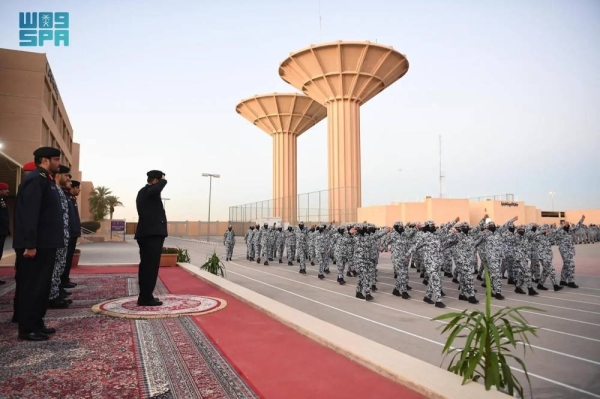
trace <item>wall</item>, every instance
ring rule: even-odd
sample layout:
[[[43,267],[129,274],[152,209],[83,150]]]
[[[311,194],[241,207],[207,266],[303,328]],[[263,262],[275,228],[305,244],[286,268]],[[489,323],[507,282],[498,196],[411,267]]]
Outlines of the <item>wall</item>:
[[[428,209],[428,219],[433,221],[438,225],[452,221],[459,217],[461,221],[470,221],[470,212],[469,201],[466,199],[451,199],[427,198],[426,201]]]
[[[93,220],[90,212],[89,205],[89,199],[91,194],[94,190],[94,186],[92,182],[86,181],[81,182],[81,186],[80,199],[79,203],[80,205],[80,215],[81,221],[88,221]]]

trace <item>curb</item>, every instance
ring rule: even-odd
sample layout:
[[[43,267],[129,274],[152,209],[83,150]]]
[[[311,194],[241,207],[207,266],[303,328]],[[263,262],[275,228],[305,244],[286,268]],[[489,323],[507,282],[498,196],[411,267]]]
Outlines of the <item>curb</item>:
[[[211,285],[250,305],[307,337],[368,368],[373,371],[431,399],[481,399],[484,395],[486,399],[505,399],[507,395],[496,390],[486,391],[483,385],[476,383],[468,383],[462,386],[462,377],[361,336],[321,320],[222,278],[200,270],[194,264],[178,263],[180,267]]]

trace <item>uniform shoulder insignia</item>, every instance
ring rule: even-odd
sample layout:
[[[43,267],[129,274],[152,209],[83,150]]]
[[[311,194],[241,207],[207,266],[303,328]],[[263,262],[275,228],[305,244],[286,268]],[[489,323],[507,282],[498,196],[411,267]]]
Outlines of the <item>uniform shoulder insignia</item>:
[[[44,178],[47,178],[47,176],[45,172],[39,172],[39,175]]]

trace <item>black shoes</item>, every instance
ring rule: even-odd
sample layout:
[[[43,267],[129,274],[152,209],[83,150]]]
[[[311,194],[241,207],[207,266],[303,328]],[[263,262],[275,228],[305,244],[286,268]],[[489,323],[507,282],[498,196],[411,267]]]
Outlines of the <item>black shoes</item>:
[[[54,328],[49,328],[44,326],[41,330],[40,328],[40,332],[46,335],[50,335],[56,333],[56,329]]]
[[[292,261],[288,261],[288,266],[293,266],[293,265]]]
[[[407,300],[411,298],[409,294],[407,292],[403,292],[401,296],[402,296],[402,298]]]
[[[269,264],[268,261],[265,261],[264,264],[266,266],[270,265]]]
[[[374,298],[371,294],[367,294],[365,297],[366,301],[370,301],[374,300]]]
[[[525,294],[525,293],[521,287],[517,287],[515,290],[515,293],[521,294]]]
[[[394,289],[392,293],[395,296],[401,296],[401,295],[400,291],[395,288]]]
[[[324,270],[325,275],[326,274],[330,274],[330,270],[329,269],[325,269],[327,270]]]
[[[69,307],[69,303],[66,300],[59,298],[54,299],[49,301],[48,306],[48,308],[53,309],[65,309]]]
[[[434,304],[433,300],[432,299],[428,297],[424,297],[423,301],[426,303],[430,304]]]
[[[301,274],[307,274],[305,269],[302,269],[298,272]]]
[[[575,288],[579,288],[579,286],[574,283],[576,282],[570,282],[572,283],[568,283],[567,286],[567,287],[577,289]]]
[[[375,292],[379,290],[378,289],[376,285],[372,285],[371,287],[371,291]]]
[[[318,278],[322,280],[323,279],[326,277],[322,274],[320,274],[319,273]]]
[[[495,299],[500,300],[504,300],[505,298],[502,294],[498,293],[497,293],[494,295]]]
[[[361,292],[357,292],[356,294],[356,298],[361,299],[365,299],[365,297]]]
[[[337,282],[341,285],[342,285],[346,284],[345,280],[341,277],[338,277]]]
[[[77,285],[77,283],[71,282],[70,281],[62,286],[65,288],[75,288]]]
[[[19,339],[29,341],[45,341],[49,339],[49,336],[41,332],[32,332],[34,333],[20,334],[18,335]]]
[[[547,288],[541,284],[538,283],[537,285],[537,289],[541,290],[546,291],[549,289]]]
[[[531,296],[535,296],[540,294],[532,288],[534,287],[529,287],[528,290],[528,295]]]
[[[562,290],[565,287],[558,285],[554,285],[553,287],[555,292]]]
[[[158,300],[157,298],[153,298],[150,300],[144,300],[138,299],[137,303],[139,307],[140,306],[150,306],[154,307],[155,306],[159,306],[163,305],[163,302]]]
[[[435,303],[435,307],[440,308],[445,308],[446,306],[443,302],[439,301]]]

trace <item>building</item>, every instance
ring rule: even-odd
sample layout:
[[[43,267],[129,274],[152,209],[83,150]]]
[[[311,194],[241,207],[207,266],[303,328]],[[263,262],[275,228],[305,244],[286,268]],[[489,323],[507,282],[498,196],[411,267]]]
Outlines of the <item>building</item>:
[[[357,221],[367,221],[382,226],[392,226],[394,222],[399,221],[404,223],[411,222],[424,222],[431,219],[438,225],[445,223],[460,217],[461,221],[466,221],[473,225],[479,223],[485,213],[498,224],[503,224],[513,217],[518,216],[518,224],[538,223],[538,225],[559,223],[563,220],[571,222],[578,222],[582,214],[586,216],[585,224],[600,224],[600,209],[553,211],[543,211],[522,201],[515,201],[510,198],[484,198],[480,200],[438,198],[426,197],[424,202],[415,202],[393,203],[389,205],[364,207],[357,210]]]
[[[42,53],[38,53],[4,49],[0,49],[0,150],[0,179],[10,185],[10,193],[7,202],[11,207],[19,184],[23,176],[22,165],[33,161],[33,151],[42,146],[50,146],[61,149],[62,155],[61,163],[71,168],[73,179],[81,181],[82,175],[79,165],[80,145],[74,141],[74,133],[56,81],[46,55]],[[82,214],[86,213],[87,202],[80,199],[78,204]]]

